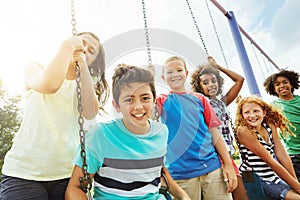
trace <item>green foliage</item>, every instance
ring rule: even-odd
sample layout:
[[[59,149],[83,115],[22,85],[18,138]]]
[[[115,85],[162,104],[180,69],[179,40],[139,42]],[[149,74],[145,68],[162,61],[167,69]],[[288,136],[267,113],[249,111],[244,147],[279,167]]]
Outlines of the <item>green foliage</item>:
[[[237,165],[239,166],[240,162],[240,154],[238,150],[234,152],[232,156],[232,157]]]
[[[7,152],[10,148],[12,144],[12,140],[20,125],[21,121],[20,113],[19,106],[18,108],[21,99],[20,95],[12,96],[13,95],[8,95],[8,91],[7,90],[4,86],[1,80],[0,81],[0,172],[1,174],[4,157]]]

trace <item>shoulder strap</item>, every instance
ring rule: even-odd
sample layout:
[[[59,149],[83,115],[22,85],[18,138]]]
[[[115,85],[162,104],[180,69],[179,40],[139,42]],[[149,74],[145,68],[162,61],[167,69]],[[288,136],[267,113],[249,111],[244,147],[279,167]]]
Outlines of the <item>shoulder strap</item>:
[[[241,168],[242,164],[243,163],[244,163],[252,169],[253,172],[253,167],[248,163],[245,156],[241,151],[240,143],[239,143],[237,135],[235,129],[232,130],[234,130],[234,134],[236,141],[236,142],[238,146],[239,152],[242,159],[242,162],[240,166]]]

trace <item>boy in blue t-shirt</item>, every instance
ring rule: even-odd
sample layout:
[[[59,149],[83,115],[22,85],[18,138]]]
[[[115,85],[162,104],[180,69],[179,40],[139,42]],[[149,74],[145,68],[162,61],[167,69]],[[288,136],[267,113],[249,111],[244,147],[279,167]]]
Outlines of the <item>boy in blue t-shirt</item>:
[[[217,127],[222,124],[215,114],[208,100],[201,93],[188,93],[185,88],[185,84],[188,73],[185,62],[182,58],[174,56],[168,59],[164,65],[162,78],[167,83],[171,90],[168,94],[162,94],[157,97],[158,115],[161,116],[162,122],[166,124],[169,130],[167,153],[165,163],[172,177],[188,194],[193,199],[201,199],[201,195],[205,199],[232,199],[231,192],[237,187],[237,180],[230,157],[227,151],[225,143]],[[224,167],[222,170],[219,155],[224,162]]]
[[[121,112],[124,117],[103,123],[99,123],[86,134],[86,161],[90,177],[94,179],[94,190],[93,199],[136,200],[142,199],[157,200],[164,200],[165,196],[159,193],[161,173],[166,152],[167,139],[168,131],[166,126],[158,122],[149,119],[153,110],[156,94],[153,75],[149,70],[127,65],[119,65],[115,70],[113,77],[112,93],[113,95],[113,105],[117,112]],[[66,199],[87,199],[86,195],[80,186],[80,177],[83,177],[81,152],[79,148],[75,161],[75,167],[66,192]],[[165,173],[170,186],[169,191],[172,195],[179,199],[186,200],[190,200],[186,193],[180,188],[168,173]]]

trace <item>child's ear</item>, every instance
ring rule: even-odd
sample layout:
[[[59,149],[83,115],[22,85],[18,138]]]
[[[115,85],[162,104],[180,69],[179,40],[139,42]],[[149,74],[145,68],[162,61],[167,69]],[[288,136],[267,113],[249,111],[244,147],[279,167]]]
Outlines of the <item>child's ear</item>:
[[[263,116],[265,117],[267,112],[265,111],[267,110],[263,110]]]
[[[113,99],[112,102],[113,106],[117,112],[121,112],[120,110],[120,106],[116,103],[118,102],[115,102]]]
[[[164,75],[161,75],[161,77],[165,82],[165,78]]]

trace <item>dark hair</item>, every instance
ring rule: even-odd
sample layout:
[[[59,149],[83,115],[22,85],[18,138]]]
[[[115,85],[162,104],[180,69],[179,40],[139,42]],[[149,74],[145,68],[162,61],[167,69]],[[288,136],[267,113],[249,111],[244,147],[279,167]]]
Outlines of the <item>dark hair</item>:
[[[286,70],[282,70],[277,73],[275,73],[266,78],[266,79],[263,84],[267,93],[268,93],[271,95],[279,97],[279,95],[275,92],[274,83],[276,81],[277,77],[283,77],[287,78],[292,86],[291,90],[292,94],[296,88],[297,90],[299,87],[300,82],[299,79],[299,75],[297,72]]]
[[[122,87],[127,86],[131,83],[136,82],[144,83],[148,83],[150,87],[154,100],[156,97],[156,93],[153,74],[150,70],[141,68],[134,66],[122,64],[119,64],[115,69],[114,74],[112,78],[113,83],[112,84],[112,92],[114,101],[119,105],[119,98]]]
[[[97,97],[99,104],[99,109],[104,110],[104,106],[108,99],[109,95],[109,87],[105,77],[105,67],[106,69],[105,60],[105,55],[103,47],[99,39],[94,33],[90,32],[82,32],[77,34],[78,36],[87,34],[91,36],[99,42],[99,48],[98,53],[94,61],[88,66],[91,76],[95,77],[96,78],[96,82],[94,86],[94,87]]]
[[[216,67],[215,67],[210,64],[204,64],[202,65],[198,65],[194,72],[192,73],[191,78],[190,84],[192,85],[192,89],[194,92],[198,92],[203,94],[206,95],[203,92],[203,88],[201,87],[200,82],[201,81],[200,76],[206,74],[213,74],[216,76],[219,87],[218,88],[217,95],[222,93],[222,88],[224,83],[224,79],[223,78],[220,74]]]

